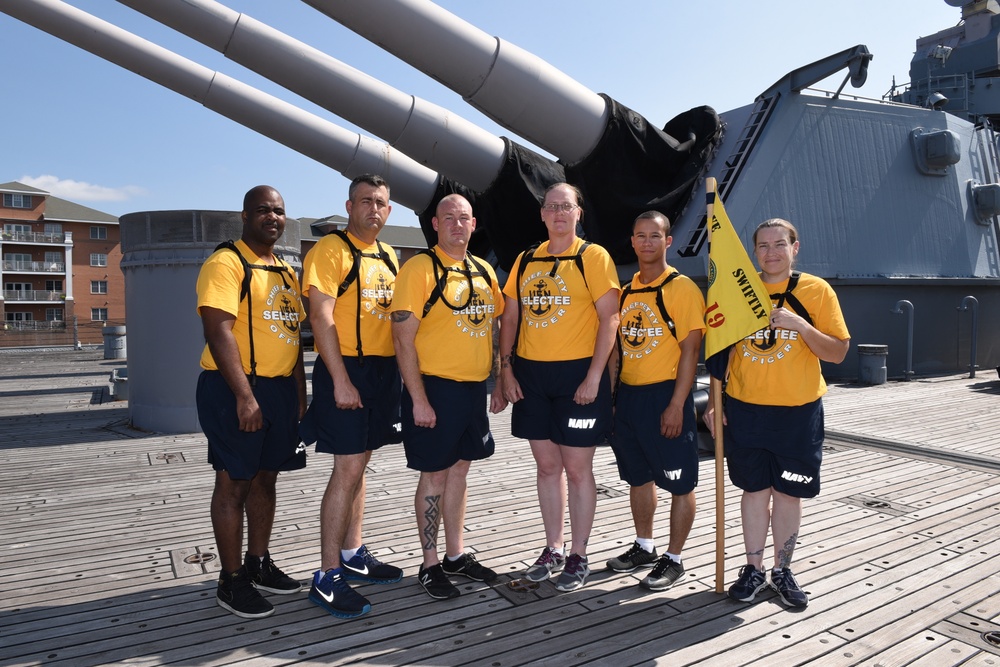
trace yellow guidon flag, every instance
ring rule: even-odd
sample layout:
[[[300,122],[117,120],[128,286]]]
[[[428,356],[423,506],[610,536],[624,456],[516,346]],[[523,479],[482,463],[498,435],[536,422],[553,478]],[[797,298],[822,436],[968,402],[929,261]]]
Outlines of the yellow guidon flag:
[[[707,325],[705,347],[706,364],[713,375],[722,379],[728,360],[728,347],[767,326],[771,309],[771,300],[752,262],[734,229],[717,192],[715,178],[707,178],[707,216],[709,232],[709,263],[705,321]],[[715,359],[711,358],[723,352],[727,354]]]

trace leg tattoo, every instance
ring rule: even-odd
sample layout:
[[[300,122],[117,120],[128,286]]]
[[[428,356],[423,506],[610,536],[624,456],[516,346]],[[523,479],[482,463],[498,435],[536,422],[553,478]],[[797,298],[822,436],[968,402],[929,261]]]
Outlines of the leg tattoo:
[[[424,523],[423,534],[425,538],[425,542],[423,546],[423,550],[437,550],[437,538],[439,525],[441,516],[439,506],[441,495],[435,496],[426,496],[427,508],[424,513]]]
[[[785,568],[789,567],[797,540],[797,532],[793,532],[779,552],[777,559],[777,568]]]
[[[749,557],[759,556],[763,556],[764,552],[764,551],[763,547],[762,549],[752,552],[747,552],[745,555]]]

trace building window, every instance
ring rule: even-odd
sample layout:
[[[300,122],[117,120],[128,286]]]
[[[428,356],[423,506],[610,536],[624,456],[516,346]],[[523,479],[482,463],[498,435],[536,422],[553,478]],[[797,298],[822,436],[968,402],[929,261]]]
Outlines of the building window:
[[[63,309],[59,308],[46,308],[46,321],[52,322],[56,321],[60,322],[64,320]]]
[[[6,312],[5,317],[6,321],[11,322],[32,321],[32,312]]]
[[[62,225],[59,223],[44,223],[44,234],[62,234]]]
[[[94,321],[107,321],[108,317],[108,308],[92,308],[91,311],[92,315],[91,320]]]
[[[104,280],[91,280],[91,294],[108,294],[108,281]]]
[[[90,265],[94,267],[107,267],[107,254],[101,253],[90,253]]]
[[[3,207],[13,208],[30,209],[32,208],[32,198],[30,195],[18,194],[3,194]]]
[[[45,283],[45,287],[46,291],[53,292],[59,292],[63,291],[63,280],[47,280]]]
[[[107,239],[107,228],[98,226],[90,226],[90,239],[95,240],[103,240]]]
[[[13,234],[22,233],[27,234],[31,232],[31,225],[27,224],[13,224],[9,223],[4,225],[3,232],[9,234]]]

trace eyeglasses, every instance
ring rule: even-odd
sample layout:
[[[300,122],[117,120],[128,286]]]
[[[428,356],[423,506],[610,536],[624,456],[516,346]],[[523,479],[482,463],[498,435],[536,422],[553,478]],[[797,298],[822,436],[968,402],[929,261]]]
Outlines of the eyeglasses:
[[[580,207],[576,204],[566,203],[550,203],[542,205],[542,209],[551,212],[562,211],[568,213]]]

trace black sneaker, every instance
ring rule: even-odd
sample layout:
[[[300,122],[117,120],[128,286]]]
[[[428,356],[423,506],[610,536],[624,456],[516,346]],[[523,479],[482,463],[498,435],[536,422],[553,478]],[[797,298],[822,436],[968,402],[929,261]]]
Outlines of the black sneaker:
[[[657,561],[650,574],[640,582],[640,586],[649,590],[660,591],[668,589],[678,580],[684,575],[685,571],[683,565],[672,560],[668,556],[664,555]]]
[[[313,576],[312,585],[309,594],[309,600],[334,616],[341,618],[352,618],[360,616],[370,611],[371,607],[367,599],[352,589],[344,578],[342,570],[338,568],[325,571],[316,571]]]
[[[242,567],[234,573],[220,573],[217,591],[217,605],[242,618],[252,619],[268,617],[274,613],[274,608],[260,593],[252,584],[245,567]]]
[[[400,568],[380,562],[368,549],[363,544],[349,561],[340,560],[345,579],[362,581],[370,583],[383,584],[395,583],[401,580],[403,572]]]
[[[758,592],[767,586],[767,580],[764,572],[756,569],[753,565],[748,564],[741,567],[738,580],[729,589],[728,596],[735,600],[745,602],[752,602]]]
[[[427,568],[421,567],[418,573],[418,580],[421,585],[432,598],[439,599],[450,599],[460,596],[460,591],[450,582],[440,563]]]
[[[808,603],[808,598],[806,594],[797,583],[790,569],[788,568],[772,569],[770,587],[776,591],[783,603],[787,606],[795,608],[805,608]]]
[[[452,561],[447,558],[442,562],[442,568],[447,575],[460,575],[476,581],[491,583],[497,579],[497,573],[491,569],[480,564],[473,554],[462,554],[457,560]]]
[[[634,542],[632,546],[622,555],[607,561],[607,568],[617,572],[626,573],[631,572],[640,567],[652,567],[657,560],[657,554],[655,548],[652,552],[648,552],[640,546],[638,542]]]
[[[300,591],[302,587],[300,582],[287,575],[278,568],[266,551],[262,559],[247,553],[245,559],[244,566],[251,581],[257,589],[277,594],[292,594]]]

